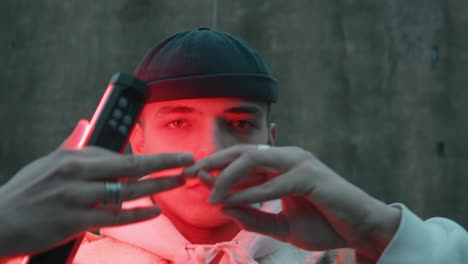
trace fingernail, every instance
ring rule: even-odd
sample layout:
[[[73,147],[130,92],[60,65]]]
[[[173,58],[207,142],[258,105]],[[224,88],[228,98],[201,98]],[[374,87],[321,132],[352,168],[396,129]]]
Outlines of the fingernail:
[[[158,206],[153,206],[155,207],[151,207],[149,211],[150,211],[150,215],[154,217],[158,216],[161,212],[161,208]]]
[[[194,163],[194,158],[192,154],[188,153],[184,153],[179,155],[179,161],[184,165],[189,165]]]

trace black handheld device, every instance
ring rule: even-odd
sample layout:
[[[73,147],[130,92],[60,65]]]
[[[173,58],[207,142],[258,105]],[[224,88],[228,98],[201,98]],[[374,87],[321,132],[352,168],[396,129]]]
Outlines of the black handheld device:
[[[79,149],[90,145],[104,148],[121,153],[125,151],[129,136],[143,108],[148,88],[145,83],[130,75],[120,73],[116,73],[112,77],[93,115],[89,125],[77,145]],[[72,241],[40,254],[30,256],[25,262],[28,264],[72,264],[73,259],[84,236],[82,236]]]

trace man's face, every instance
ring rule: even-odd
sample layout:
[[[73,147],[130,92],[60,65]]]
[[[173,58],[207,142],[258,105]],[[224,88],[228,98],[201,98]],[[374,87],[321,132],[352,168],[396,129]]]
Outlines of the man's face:
[[[207,99],[193,99],[169,101],[153,103],[146,106],[141,117],[141,124],[137,124],[131,139],[132,150],[135,154],[152,153],[189,152],[193,154],[196,161],[225,148],[238,144],[273,144],[275,135],[275,125],[267,123],[267,104],[263,102],[251,101],[235,98],[209,98]],[[184,186],[157,194],[153,198],[165,213],[177,217],[184,222],[193,226],[204,228],[211,228],[225,224],[230,220],[221,213],[219,205],[213,205],[207,202],[210,190],[197,179],[189,179]],[[181,173],[181,169],[154,173],[151,177],[159,177]],[[211,172],[216,176],[216,172]]]

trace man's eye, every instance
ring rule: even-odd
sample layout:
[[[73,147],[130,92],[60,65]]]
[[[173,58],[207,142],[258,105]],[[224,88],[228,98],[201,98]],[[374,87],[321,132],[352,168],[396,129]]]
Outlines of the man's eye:
[[[238,120],[231,122],[231,126],[238,129],[242,129],[244,130],[252,128],[254,126],[252,122],[245,120]]]
[[[174,120],[168,123],[168,125],[169,127],[174,128],[181,128],[187,126],[187,122],[186,122],[182,120]]]

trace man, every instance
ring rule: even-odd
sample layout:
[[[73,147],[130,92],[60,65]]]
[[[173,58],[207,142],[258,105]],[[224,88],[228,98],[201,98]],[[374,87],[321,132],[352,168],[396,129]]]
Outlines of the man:
[[[268,121],[269,106],[278,99],[276,82],[262,59],[248,44],[229,34],[203,28],[197,31],[182,32],[171,37],[151,49],[137,69],[135,75],[149,84],[151,90],[149,101],[131,138],[132,151],[136,154],[150,153],[191,152],[198,163],[185,169],[184,174],[189,178],[184,186],[123,204],[126,209],[157,204],[162,208],[162,215],[152,220],[120,227],[101,229],[101,236],[89,235],[79,251],[75,263],[257,263],[381,263],[419,263],[412,249],[421,250],[419,241],[401,238],[418,224],[421,237],[433,239],[437,237],[422,227],[422,222],[402,205],[389,206],[368,195],[339,176],[308,152],[296,147],[273,147],[276,136],[276,125]],[[150,174],[149,179],[181,173],[180,169]],[[338,248],[355,248],[357,259],[351,250],[330,250]],[[453,226],[442,221],[443,226]],[[463,229],[456,225],[457,232]]]
[[[245,42],[230,34],[203,29],[179,33],[158,44],[149,51],[135,72],[135,76],[148,83],[150,90],[148,102],[130,140],[133,154],[152,153],[191,152],[197,161],[229,147],[241,144],[258,144],[273,145],[276,137],[276,126],[268,120],[270,104],[278,100],[277,84],[270,71],[256,51]],[[102,238],[83,245],[77,257],[77,263],[82,263],[80,256],[94,256],[94,263],[124,258],[111,249],[104,254],[97,252],[97,243],[125,247],[129,244],[145,250],[165,260],[180,263],[251,263],[264,260],[270,263],[273,258],[276,264],[291,260],[302,262],[307,261],[314,262],[324,256],[323,252],[310,253],[266,236],[243,231],[238,224],[222,211],[222,205],[212,205],[208,200],[210,189],[199,179],[188,179],[184,186],[157,194],[151,197],[124,204],[127,208],[156,204],[160,206],[164,216],[143,223],[114,228],[105,228],[101,230],[105,243]],[[275,213],[281,210],[280,200],[252,205],[268,212]],[[151,178],[180,173],[180,169],[151,174]],[[334,251],[326,254],[326,258],[333,257],[338,254]],[[115,258],[109,255],[116,254],[120,256]]]

